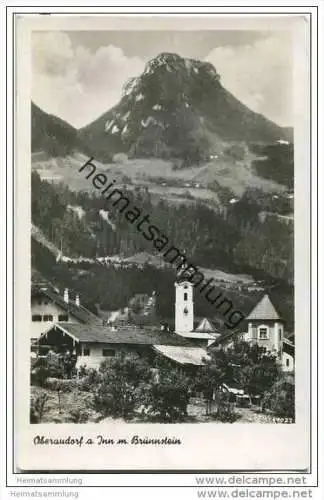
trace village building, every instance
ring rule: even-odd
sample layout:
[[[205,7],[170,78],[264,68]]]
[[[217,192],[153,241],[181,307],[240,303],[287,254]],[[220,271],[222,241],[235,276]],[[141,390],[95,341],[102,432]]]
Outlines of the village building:
[[[131,351],[146,356],[151,360],[160,355],[180,366],[194,367],[203,366],[208,358],[208,348],[213,347],[230,348],[237,339],[264,347],[277,357],[284,371],[291,373],[294,369],[294,344],[292,339],[284,338],[284,323],[271,301],[268,295],[264,295],[246,318],[248,327],[246,332],[231,331],[225,334],[217,330],[208,318],[202,318],[195,328],[193,284],[185,279],[178,279],[175,284],[175,331],[158,324],[155,314],[156,294],[137,294],[129,301],[128,306],[104,318],[99,310],[99,317],[82,306],[78,294],[72,301],[66,288],[62,296],[49,286],[32,288],[32,338],[40,346],[53,347],[61,352],[68,351],[77,355],[77,367],[84,366],[98,368],[103,360],[114,357],[118,351]],[[139,316],[144,320],[139,322]]]
[[[295,364],[295,347],[293,342],[286,338],[284,338],[283,341],[282,362],[282,370],[285,372],[289,373],[294,372]]]
[[[220,336],[220,332],[217,332],[211,321],[206,318],[202,319],[198,326],[194,329],[194,311],[193,288],[193,283],[185,279],[178,279],[175,284],[175,333],[184,338],[191,339],[196,347],[207,348],[215,342],[216,338]]]
[[[117,330],[104,326],[91,324],[57,323],[41,335],[38,341],[40,346],[50,346],[63,353],[68,351],[77,355],[76,369],[84,366],[97,369],[104,360],[114,358],[118,352],[132,352],[144,356],[152,362],[157,355],[161,355],[183,366],[188,365],[194,366],[202,364],[203,359],[207,354],[205,350],[197,348],[188,340],[171,333],[163,332],[153,327],[144,329],[134,326]]]
[[[248,331],[243,335],[243,339],[253,344],[257,343],[259,346],[266,347],[268,351],[271,351],[281,357],[284,331],[284,325],[282,320],[273,305],[268,295],[266,293],[246,318],[248,322]]]
[[[278,313],[267,294],[265,294],[252,310],[246,318],[248,327],[246,332],[230,332],[223,335],[217,339],[216,344],[225,348],[229,348],[233,346],[235,340],[239,339],[265,348],[268,352],[277,357],[278,362],[281,366],[282,371],[287,372],[294,372],[294,344],[292,340],[284,336],[284,322]]]
[[[156,296],[154,291],[151,296],[146,294],[136,294],[129,302],[128,306],[113,316],[104,320],[86,310],[80,306],[80,302],[70,302],[67,289],[63,297],[49,289],[38,290],[38,294],[33,293],[32,304],[32,315],[33,323],[41,323],[37,331],[33,328],[33,337],[37,337],[39,346],[46,346],[62,353],[68,351],[77,355],[76,367],[86,366],[90,368],[99,368],[101,362],[108,358],[112,358],[120,351],[136,352],[147,357],[152,360],[157,356],[161,356],[182,367],[195,367],[203,365],[208,357],[207,348],[214,341],[217,334],[210,321],[203,319],[196,330],[192,330],[193,320],[193,284],[185,281],[180,284],[176,296],[175,323],[180,331],[170,332],[154,323]],[[150,318],[153,323],[141,327],[132,322],[135,313],[141,314],[142,318]],[[190,322],[187,319],[186,305],[190,316]]]
[[[32,286],[31,295],[31,339],[34,343],[43,332],[47,331],[50,326],[59,323],[93,324],[102,325],[102,320],[97,316],[81,305],[79,296],[77,293],[72,300],[68,288],[64,290],[63,296],[51,286],[43,284],[42,286],[37,285]]]

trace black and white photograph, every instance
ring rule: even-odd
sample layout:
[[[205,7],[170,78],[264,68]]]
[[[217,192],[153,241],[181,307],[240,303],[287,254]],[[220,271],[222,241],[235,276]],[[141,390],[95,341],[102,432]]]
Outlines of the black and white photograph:
[[[31,422],[127,422],[294,423],[294,275],[293,252],[294,218],[294,138],[291,91],[292,83],[292,44],[290,32],[236,31],[217,30],[205,32],[68,32],[36,32],[32,33],[31,172],[32,221],[31,246]]]
[[[101,455],[90,452],[86,468],[112,467],[150,467],[190,468],[199,441],[206,447],[198,462],[207,467],[279,464],[278,457],[287,466],[308,464],[309,364],[310,335],[308,274],[309,200],[309,159],[307,155],[307,22],[298,18],[166,19],[130,19],[76,18],[42,16],[36,20],[22,20],[18,49],[18,143],[24,153],[18,154],[17,233],[21,239],[16,276],[20,276],[16,315],[18,373],[21,381],[18,389],[20,433],[18,437],[27,469],[42,461],[41,467],[61,466],[66,444],[73,467],[83,468],[90,444],[99,447]],[[229,453],[216,459],[212,450],[217,441]],[[262,439],[265,452],[258,445],[249,459],[246,451]],[[115,457],[105,458],[103,448],[114,447]],[[121,444],[127,449],[146,448],[123,456]],[[90,428],[95,442],[85,441]],[[44,445],[52,445],[50,457]],[[237,442],[238,454],[231,456]]]

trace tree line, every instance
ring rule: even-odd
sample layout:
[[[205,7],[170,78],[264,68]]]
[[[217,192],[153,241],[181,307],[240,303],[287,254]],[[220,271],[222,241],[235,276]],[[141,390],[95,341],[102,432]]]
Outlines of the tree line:
[[[132,204],[140,209],[142,214],[148,214],[152,222],[180,251],[185,252],[187,258],[202,267],[215,268],[230,272],[248,272],[254,268],[276,278],[292,283],[293,279],[293,227],[287,226],[274,218],[267,219],[263,222],[259,221],[260,202],[253,192],[248,193],[228,210],[226,220],[222,213],[201,203],[172,205],[162,200],[155,204],[148,190],[131,190],[122,189]],[[73,192],[63,185],[56,186],[40,181],[38,174],[32,173],[32,220],[56,246],[63,247],[63,253],[71,257],[95,257],[120,254],[130,256],[143,251],[152,253],[152,244],[144,238],[135,225],[129,223],[120,212],[118,206],[112,206],[105,198],[86,192]],[[85,211],[81,218],[72,210],[68,210],[68,205],[79,206]],[[102,209],[108,217],[109,221],[99,213]]]

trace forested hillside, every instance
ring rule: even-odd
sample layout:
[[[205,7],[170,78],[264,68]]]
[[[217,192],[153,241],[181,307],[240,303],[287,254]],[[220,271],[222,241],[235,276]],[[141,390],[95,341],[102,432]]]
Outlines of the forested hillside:
[[[52,253],[33,239],[32,244],[32,265],[41,271],[43,277],[49,280],[62,290],[66,287],[77,291],[80,295],[82,304],[96,313],[98,304],[102,310],[115,310],[126,306],[129,300],[137,293],[144,293],[151,294],[154,289],[156,293],[156,313],[159,318],[173,322],[175,297],[174,282],[176,275],[174,269],[159,269],[147,264],[140,268],[134,266],[128,269],[109,267],[105,267],[99,263],[95,264],[86,263],[76,264],[57,262]],[[269,284],[268,291],[275,306],[287,323],[286,328],[291,331],[293,327],[293,289],[280,280],[276,280],[276,286]],[[261,297],[262,292],[243,293],[238,289],[225,289],[219,283],[219,289],[227,299],[231,300],[235,309],[247,315]],[[224,316],[216,310],[206,299],[203,294],[195,292],[195,317],[210,317],[216,326],[222,328],[224,324]]]
[[[284,224],[275,218],[271,218],[261,221],[258,215],[262,208],[256,200],[246,196],[228,209],[226,219],[223,214],[218,213],[202,204],[171,206],[161,200],[157,205],[152,203],[148,190],[125,192],[133,205],[137,207],[143,215],[148,214],[152,223],[168,238],[171,243],[186,254],[187,259],[203,267],[222,269],[231,272],[241,272],[258,270],[273,277],[292,282],[293,276],[293,226]],[[41,182],[37,174],[32,174],[32,213],[33,223],[59,248],[62,244],[64,254],[73,257],[83,256],[88,257],[122,254],[127,257],[141,251],[154,252],[152,242],[145,239],[140,231],[120,214],[118,207],[114,207],[103,197],[81,192],[71,192],[65,185],[54,186],[46,182]]]
[[[291,189],[294,187],[294,147],[292,143],[281,144],[276,143],[264,146],[256,145],[252,148],[256,154],[260,155],[260,158],[253,161],[253,166],[257,174],[261,177],[273,180],[280,184],[284,185]]]

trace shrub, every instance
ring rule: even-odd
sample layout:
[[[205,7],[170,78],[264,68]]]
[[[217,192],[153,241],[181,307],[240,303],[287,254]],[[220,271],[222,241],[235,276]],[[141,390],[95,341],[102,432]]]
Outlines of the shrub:
[[[78,388],[83,391],[90,392],[94,390],[100,381],[100,376],[97,370],[93,369],[89,368],[91,369],[82,370],[83,377],[82,375],[82,378],[79,370]]]
[[[35,397],[31,399],[30,410],[30,423],[40,423],[42,420],[46,407],[46,403],[48,402],[49,398],[48,393],[47,395],[44,391]]]
[[[279,374],[276,357],[268,354],[265,349],[256,345],[251,346],[247,343],[242,341],[237,341],[232,348],[226,350],[220,349],[210,349],[209,353],[210,357],[205,367],[198,372],[197,381],[202,388],[211,386],[215,388],[220,386],[223,382],[229,385],[235,383],[247,393],[255,396],[263,393],[271,388]]]
[[[57,391],[58,389],[62,392],[72,392],[76,387],[76,382],[75,380],[67,379],[63,379],[52,377],[48,377],[45,383],[45,387],[49,389],[50,390]]]
[[[75,372],[75,367],[77,359],[77,355],[69,353],[65,353],[62,358],[62,362],[63,376],[67,377],[68,378],[72,378],[72,377]]]
[[[239,416],[235,411],[234,407],[234,403],[230,402],[230,399],[229,394],[223,393],[219,393],[218,404],[218,406],[216,414],[217,418],[222,422],[227,423],[232,423],[236,421],[239,417]]]
[[[46,382],[46,387],[56,392],[57,393],[58,401],[58,405],[59,413],[63,412],[62,411],[62,397],[63,393],[70,392],[75,388],[75,382],[70,380],[58,379],[52,378],[48,378]]]
[[[73,408],[70,412],[70,417],[72,422],[75,423],[87,423],[89,419],[89,412],[84,408]]]
[[[59,356],[55,354],[52,354],[45,357],[38,357],[35,362],[32,370],[31,371],[31,381],[32,385],[38,385],[44,387],[46,383],[47,377],[63,378],[64,374],[63,366],[61,360]]]
[[[40,366],[33,368],[31,371],[31,385],[33,385],[37,386],[44,387],[46,380],[48,376],[48,371],[45,367]]]
[[[143,387],[142,400],[147,409],[145,413],[165,422],[172,422],[183,421],[187,415],[187,407],[189,399],[189,378],[167,364],[161,364],[157,371],[159,375],[155,378],[151,377],[148,383]]]
[[[78,370],[78,375],[80,379],[84,378],[89,372],[89,370],[86,365],[81,365]]]
[[[128,354],[121,352],[114,359],[103,362],[99,370],[99,380],[94,395],[94,406],[96,410],[108,415],[119,417],[128,418],[140,401],[141,392],[138,388],[143,384],[152,376],[147,362],[134,354]]]
[[[276,416],[281,417],[295,419],[295,388],[294,384],[283,379],[275,383],[272,388],[268,397],[268,405],[270,409],[274,412]]]

